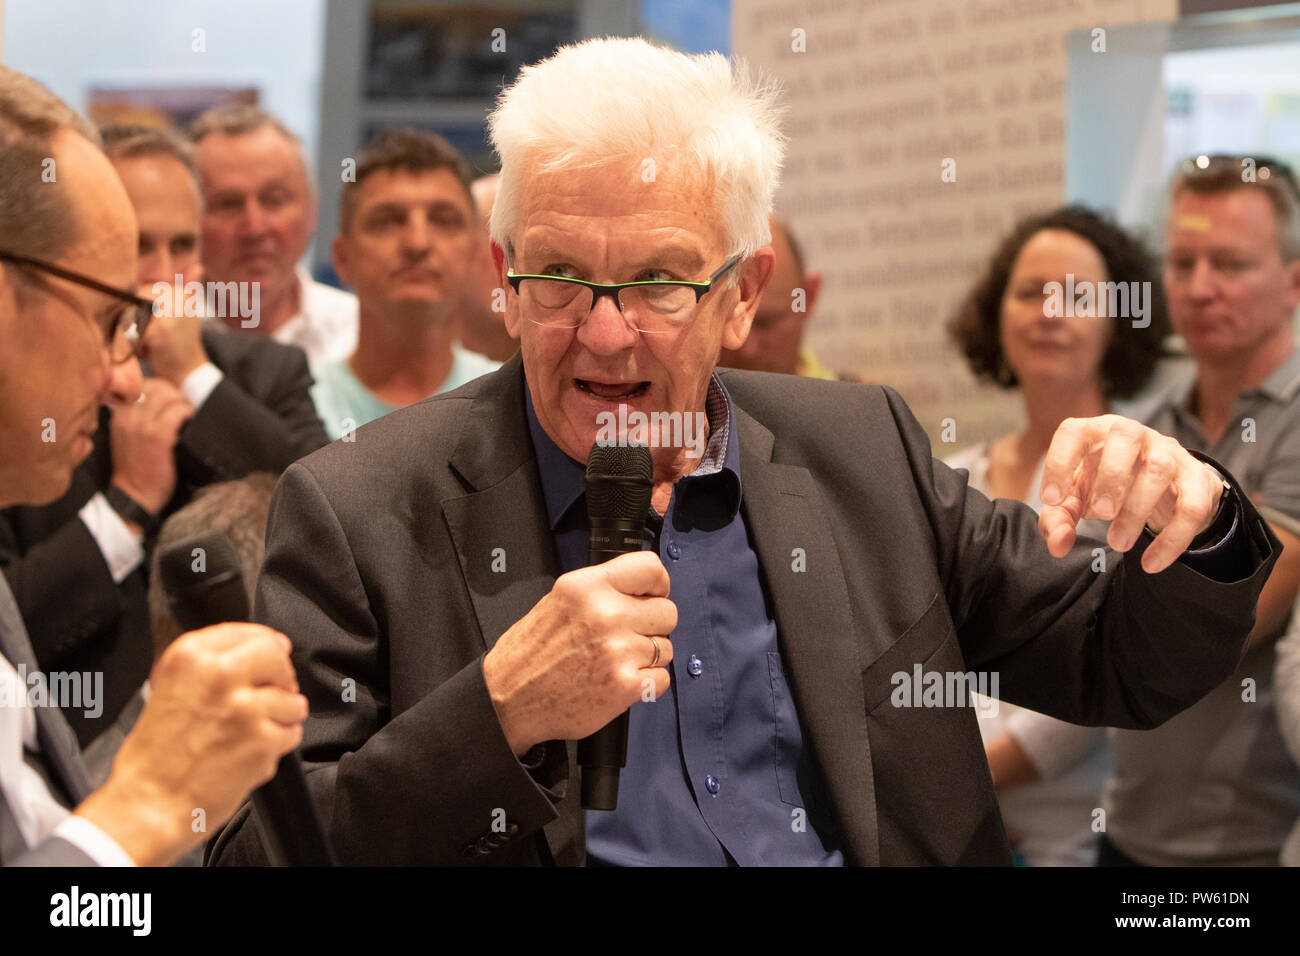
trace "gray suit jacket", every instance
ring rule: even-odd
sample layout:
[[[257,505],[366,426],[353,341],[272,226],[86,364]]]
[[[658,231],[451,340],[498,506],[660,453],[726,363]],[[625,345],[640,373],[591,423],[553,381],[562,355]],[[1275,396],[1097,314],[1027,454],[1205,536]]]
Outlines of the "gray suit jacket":
[[[34,711],[44,774],[51,782],[57,798],[68,807],[75,807],[89,794],[90,789],[75,736],[59,710],[53,707],[35,707]],[[48,838],[35,847],[27,847],[17,828],[2,791],[0,791],[0,865],[31,866],[79,866],[96,865],[94,861],[78,848],[62,839]],[[22,664],[29,674],[39,668],[9,587],[0,575],[0,653],[17,669]]]
[[[723,370],[739,429],[743,503],[801,724],[827,788],[847,863],[1008,863],[1010,856],[973,709],[893,707],[894,674],[921,664],[927,672],[997,671],[1003,699],[1091,726],[1153,727],[1196,700],[1231,674],[1251,625],[1258,592],[1280,548],[1248,501],[1236,583],[1218,583],[1182,563],[1152,577],[1138,567],[1143,543],[1126,556],[1107,551],[1105,572],[1092,571],[1094,542],[1081,542],[1066,559],[1052,559],[1037,532],[1037,515],[1017,501],[991,502],[966,486],[966,476],[932,459],[927,437],[897,394],[887,388]],[[299,682],[311,705],[302,751],[311,790],[342,862],[366,864],[581,864],[586,858],[573,745],[552,741],[531,771],[512,755],[496,718],[480,668],[485,651],[549,591],[560,569],[524,412],[522,363],[516,356],[494,374],[380,419],[286,469],[273,501],[254,617],[291,636]],[[247,803],[208,846],[208,862],[256,864],[265,860]],[[494,570],[495,549],[504,549],[506,571]],[[794,549],[803,549],[805,571],[795,570]]]

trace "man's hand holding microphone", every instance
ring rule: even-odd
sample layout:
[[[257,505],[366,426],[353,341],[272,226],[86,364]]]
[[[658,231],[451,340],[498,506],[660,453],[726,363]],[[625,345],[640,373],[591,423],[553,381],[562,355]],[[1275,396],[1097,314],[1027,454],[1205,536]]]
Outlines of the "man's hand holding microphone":
[[[667,690],[673,650],[668,635],[677,624],[677,608],[669,599],[669,576],[657,554],[643,551],[623,555],[601,564],[572,571],[557,578],[552,590],[498,640],[483,662],[484,675],[500,724],[515,755],[523,755],[535,744],[549,740],[578,739],[597,731],[642,698],[644,679],[653,679],[656,698]]]
[[[108,834],[139,865],[167,865],[198,845],[231,816],[252,789],[272,778],[281,757],[299,745],[308,708],[290,661],[290,642],[283,634],[257,624],[230,622],[183,634],[161,654],[150,677],[150,699],[120,749],[107,782],[73,811]]]

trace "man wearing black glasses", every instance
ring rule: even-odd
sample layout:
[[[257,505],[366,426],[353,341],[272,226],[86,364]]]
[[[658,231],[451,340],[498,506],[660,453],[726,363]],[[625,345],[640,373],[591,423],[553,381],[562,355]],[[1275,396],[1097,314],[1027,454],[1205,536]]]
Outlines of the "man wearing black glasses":
[[[86,749],[125,712],[124,723],[138,710],[136,695],[149,673],[154,657],[147,606],[145,569],[156,527],[204,485],[261,471],[278,474],[288,463],[328,441],[312,406],[306,358],[298,348],[231,332],[214,316],[207,322],[192,313],[202,274],[200,259],[201,196],[188,145],[154,129],[112,127],[104,131],[104,149],[126,189],[142,228],[136,287],[147,299],[133,299],[143,333],[138,342],[146,369],[138,402],[102,409],[91,455],[75,470],[69,492],[43,508],[21,507],[0,510],[0,564],[21,610],[40,663],[45,669],[104,673],[102,697],[96,709],[69,708],[65,715]],[[95,778],[106,772],[115,733],[86,757]]]
[[[964,697],[935,700],[918,685],[991,670],[1008,700],[1073,721],[1148,727],[1190,704],[1232,670],[1277,544],[1233,485],[1171,440],[1117,415],[1064,423],[1048,456],[1042,520],[1018,501],[991,503],[933,457],[924,431],[892,389],[716,368],[720,350],[742,347],[774,264],[768,222],[783,150],[776,93],[719,55],[689,56],[635,39],[602,39],[563,48],[506,88],[488,122],[503,168],[491,229],[510,333],[521,341],[520,356],[460,389],[396,411],[287,468],[273,499],[255,615],[296,635],[303,688],[313,703],[302,755],[341,860],[369,864],[819,865],[1011,862],[974,712]],[[640,550],[589,568],[584,463],[610,415],[631,425],[634,413],[677,428],[648,430],[654,482]],[[575,742],[631,709],[617,809],[583,811]],[[259,861],[256,828],[243,809],[209,847],[210,861]],[[1074,528],[1090,512],[1112,520],[1104,571]],[[686,418],[706,421],[702,455],[684,438]]]
[[[74,737],[55,700],[60,683],[41,671],[7,584],[0,577],[0,863],[35,865],[166,865],[197,844],[204,834],[193,826],[199,808],[210,822],[224,819],[251,788],[269,778],[280,755],[297,746],[306,709],[288,658],[288,638],[257,625],[224,625],[185,635],[161,658],[153,676],[153,696],[121,749],[109,780],[92,793]],[[57,98],[28,78],[0,66],[0,233],[5,240],[0,266],[0,506],[46,504],[66,492],[74,468],[90,452],[100,404],[128,405],[140,394],[141,372],[135,356],[152,305],[127,291],[135,284],[137,226],[128,198],[88,126]]]

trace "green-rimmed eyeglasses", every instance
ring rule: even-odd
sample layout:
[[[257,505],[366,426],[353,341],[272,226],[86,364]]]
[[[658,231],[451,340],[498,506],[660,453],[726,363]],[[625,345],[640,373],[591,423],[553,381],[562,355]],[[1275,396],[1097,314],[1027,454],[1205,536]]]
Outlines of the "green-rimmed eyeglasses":
[[[689,323],[700,300],[718,280],[741,261],[742,256],[736,255],[727,261],[705,281],[644,281],[616,284],[600,284],[578,279],[556,276],[507,273],[507,281],[520,297],[531,322],[549,328],[577,328],[586,321],[599,298],[610,295],[626,320],[638,331],[644,333],[665,333],[679,330]]]
[[[48,262],[0,249],[0,260],[35,269],[112,297],[124,303],[124,307],[117,312],[105,332],[107,347],[111,361],[115,364],[122,363],[139,354],[140,345],[153,313],[153,303],[149,300]]]

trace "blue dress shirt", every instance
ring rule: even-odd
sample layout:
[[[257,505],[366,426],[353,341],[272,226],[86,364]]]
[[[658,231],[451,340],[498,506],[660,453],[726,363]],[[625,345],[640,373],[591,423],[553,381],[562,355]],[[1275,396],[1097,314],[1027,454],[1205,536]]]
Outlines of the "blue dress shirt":
[[[665,515],[649,510],[644,544],[658,553],[668,572],[679,619],[673,634],[672,685],[663,697],[631,707],[627,766],[621,775],[617,811],[586,813],[588,861],[619,865],[843,865],[839,842],[821,779],[804,741],[792,696],[785,680],[777,634],[741,507],[740,457],[730,398],[715,375],[705,402],[711,436],[698,468],[675,483]],[[584,467],[561,451],[539,425],[526,387],[527,414],[550,524],[565,572],[586,566],[588,540]]]

